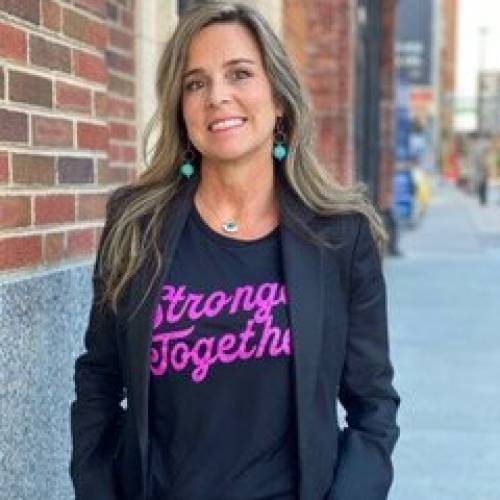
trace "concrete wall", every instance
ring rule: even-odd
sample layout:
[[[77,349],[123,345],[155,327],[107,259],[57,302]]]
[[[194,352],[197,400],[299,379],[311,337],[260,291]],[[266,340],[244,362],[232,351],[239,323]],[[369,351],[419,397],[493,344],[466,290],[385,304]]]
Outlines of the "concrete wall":
[[[23,277],[3,279],[0,285],[0,471],[0,498],[7,500],[67,500],[74,498],[69,473],[70,447],[69,417],[70,403],[73,398],[73,363],[76,355],[83,350],[82,337],[87,322],[90,303],[90,266],[61,267],[58,271],[44,271],[31,274],[29,279]]]

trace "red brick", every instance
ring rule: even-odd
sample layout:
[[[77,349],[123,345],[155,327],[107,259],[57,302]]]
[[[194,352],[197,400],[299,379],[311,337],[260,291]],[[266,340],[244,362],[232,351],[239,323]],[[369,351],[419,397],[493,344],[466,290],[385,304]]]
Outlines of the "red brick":
[[[91,93],[88,89],[81,87],[61,82],[56,82],[56,104],[57,108],[91,114]]]
[[[79,122],[77,128],[78,148],[82,149],[103,150],[107,150],[108,146],[108,127],[89,123],[85,123]]]
[[[106,0],[75,0],[76,6],[81,7],[91,12],[103,17],[107,16],[107,11]]]
[[[350,0],[311,0],[306,7],[300,2],[284,0],[285,38],[287,46],[291,46],[294,59],[299,66],[299,70],[312,98],[316,119],[316,151],[320,159],[332,173],[342,176],[353,168],[352,161],[353,155],[351,142],[347,132],[354,108],[352,89],[353,68],[352,63],[354,41],[350,26],[352,9]]]
[[[132,51],[133,47],[133,37],[131,34],[118,29],[110,28],[109,34],[110,36],[110,46],[118,48],[125,50]]]
[[[31,204],[29,196],[2,196],[0,199],[0,228],[12,228],[28,226],[31,222]]]
[[[0,153],[0,184],[4,184],[8,182],[9,174],[9,172],[8,153],[3,151],[1,152]]]
[[[135,108],[134,103],[128,100],[124,99],[118,97],[108,96],[108,113],[109,117],[120,118],[134,119],[135,115]]]
[[[40,24],[40,0],[0,0],[0,9],[14,16],[21,18],[30,22],[34,24]]]
[[[35,224],[44,224],[70,222],[74,222],[75,218],[75,199],[73,195],[54,195],[41,195],[35,197]]]
[[[106,53],[106,63],[110,69],[118,71],[132,75],[134,74],[134,61],[132,57],[128,57],[113,51],[108,50]]]
[[[52,107],[52,81],[46,78],[22,72],[9,70],[9,97],[11,101],[20,102],[50,108]]]
[[[4,238],[0,239],[0,270],[12,269],[35,265],[40,263],[42,255],[42,243],[40,235],[36,235],[32,236]]]
[[[76,75],[86,79],[100,83],[107,83],[107,71],[104,59],[82,51],[74,51],[75,69]]]
[[[63,32],[68,36],[93,46],[103,51],[107,45],[107,30],[104,24],[80,14],[79,13],[68,8],[65,8],[63,15]]]
[[[136,136],[136,130],[134,126],[122,123],[110,122],[110,138],[115,139],[127,141],[134,141]]]
[[[126,97],[134,97],[135,93],[135,88],[133,82],[125,78],[115,75],[109,74],[109,91],[119,94]]]
[[[135,146],[134,147],[130,146],[122,146],[122,156],[124,161],[129,162],[136,162],[137,158],[137,150]]]
[[[106,202],[109,194],[105,193],[94,194],[96,193],[89,194],[81,193],[78,197],[78,207],[77,220],[101,220],[105,218]]]
[[[68,120],[57,118],[51,118],[40,116],[33,116],[32,123],[33,143],[37,146],[42,146],[70,148],[73,146],[73,129],[72,122]]]
[[[105,92],[94,92],[94,103],[95,115],[102,118],[108,116],[108,94]]]
[[[30,60],[32,64],[44,67],[53,70],[69,73],[71,73],[71,53],[70,48],[56,43],[53,43],[44,39],[34,35],[30,35]]]
[[[92,254],[95,248],[95,233],[94,229],[90,228],[88,229],[83,229],[70,231],[67,235],[67,239],[66,256],[69,257]]]
[[[134,21],[133,14],[129,11],[123,10],[122,13],[122,25],[127,28],[131,30],[133,30],[134,26]]]
[[[0,109],[0,141],[11,142],[26,143],[28,140],[28,129],[27,114],[20,112],[12,111],[4,109]]]
[[[12,177],[13,183],[20,184],[34,184],[53,185],[55,180],[54,163],[54,157],[43,155],[19,154],[13,154],[12,159]]]
[[[0,67],[0,99],[4,99],[5,95],[5,87],[4,83],[5,83],[4,71],[3,67]]]
[[[93,160],[92,158],[72,157],[60,157],[58,160],[58,180],[60,184],[71,183],[75,184],[92,183],[94,180],[94,171]]]
[[[107,18],[116,22],[118,21],[118,7],[108,2],[107,5]]]
[[[52,0],[43,0],[41,5],[42,9],[42,24],[49,29],[57,32],[61,30],[62,18],[61,12],[61,8],[59,4]]]
[[[99,160],[97,173],[98,177],[98,184],[102,185],[113,184],[123,184],[129,181],[129,168],[109,166],[107,161],[103,160]]]
[[[110,146],[109,151],[110,160],[113,161],[130,163],[136,161],[136,149],[135,147],[119,145],[114,144]]]
[[[0,57],[25,62],[27,59],[27,40],[26,33],[16,28],[0,22]]]
[[[65,253],[64,240],[64,233],[47,233],[44,238],[44,251],[45,261],[49,263],[58,261],[64,258]]]

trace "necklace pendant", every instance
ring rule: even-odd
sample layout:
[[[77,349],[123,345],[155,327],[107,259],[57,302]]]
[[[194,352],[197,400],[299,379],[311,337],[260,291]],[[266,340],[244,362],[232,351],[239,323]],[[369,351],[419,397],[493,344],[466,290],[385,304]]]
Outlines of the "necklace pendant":
[[[232,233],[238,231],[238,225],[234,222],[228,222],[222,224],[222,229],[223,227],[224,231]]]

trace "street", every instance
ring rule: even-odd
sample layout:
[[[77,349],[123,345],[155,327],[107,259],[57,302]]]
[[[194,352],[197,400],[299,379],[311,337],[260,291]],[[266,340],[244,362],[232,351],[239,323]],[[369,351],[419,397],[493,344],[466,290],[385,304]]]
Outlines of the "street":
[[[395,369],[395,385],[402,398],[399,416],[401,435],[394,454],[395,477],[389,500],[500,500],[500,494],[500,325],[500,205],[495,198],[488,207],[480,207],[475,199],[464,194],[452,186],[443,183],[435,188],[430,208],[420,227],[403,231],[400,246],[405,256],[401,258],[386,258],[384,268],[387,282],[391,343],[391,355]]]

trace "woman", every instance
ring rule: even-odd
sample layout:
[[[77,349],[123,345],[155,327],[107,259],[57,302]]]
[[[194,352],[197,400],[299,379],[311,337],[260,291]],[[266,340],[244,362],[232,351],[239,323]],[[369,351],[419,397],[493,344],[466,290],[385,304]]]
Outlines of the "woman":
[[[182,18],[167,45],[159,65],[157,83],[159,108],[154,121],[159,127],[147,169],[134,184],[116,190],[110,199],[93,278],[94,298],[85,339],[86,351],[75,363],[76,398],[71,413],[73,444],[71,471],[77,499],[220,499],[385,500],[393,476],[390,456],[399,432],[395,419],[399,398],[393,387],[387,339],[385,288],[378,247],[386,237],[377,212],[365,197],[362,187],[341,188],[314,158],[310,107],[283,47],[262,16],[248,6],[218,2],[197,7]],[[347,427],[340,431],[336,410],[337,395],[347,413]]]

